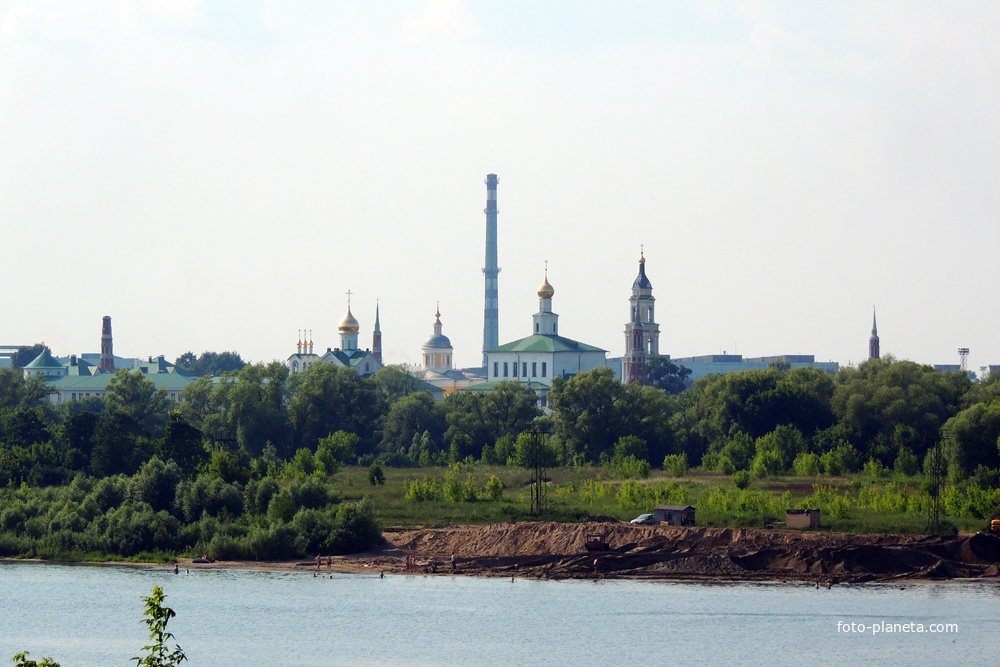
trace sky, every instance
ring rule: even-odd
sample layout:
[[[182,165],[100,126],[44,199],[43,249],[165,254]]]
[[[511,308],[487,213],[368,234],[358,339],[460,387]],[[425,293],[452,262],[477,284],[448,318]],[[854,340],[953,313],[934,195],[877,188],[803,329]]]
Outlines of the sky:
[[[631,289],[642,247],[656,302],[661,354],[814,354],[817,360],[857,364],[867,357],[873,305],[877,310],[882,352],[924,363],[958,363],[958,347],[969,347],[969,368],[1000,363],[1000,262],[990,259],[1000,245],[1000,2],[964,2],[546,1],[253,2],[232,0],[0,1],[0,345],[45,343],[60,355],[99,351],[102,315],[113,318],[116,355],[141,357],[232,350],[253,361],[283,360],[294,352],[299,329],[311,330],[316,350],[337,347],[348,291],[367,348],[378,302],[386,363],[417,363],[437,305],[460,367],[482,363],[486,173],[499,175],[500,341],[528,336],[546,261],[562,334],[622,355]]]

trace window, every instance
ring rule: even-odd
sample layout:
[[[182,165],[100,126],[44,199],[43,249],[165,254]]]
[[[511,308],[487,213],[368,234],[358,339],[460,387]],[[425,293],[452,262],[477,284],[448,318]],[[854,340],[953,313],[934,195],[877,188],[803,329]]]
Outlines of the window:
[[[368,372],[370,371],[370,364],[371,363],[367,362],[365,364],[365,371]]]
[[[532,362],[532,371],[531,376],[533,377],[537,377],[537,362]]]
[[[546,377],[547,367],[547,362],[542,362],[542,366],[541,377]]]
[[[522,377],[526,377],[528,376],[527,367],[527,362],[523,362],[522,367]]]
[[[446,358],[445,365],[450,365],[450,354],[445,356],[447,357]]]
[[[557,332],[557,323],[554,323],[553,326],[553,333],[556,334]]]
[[[494,362],[493,373],[494,378],[498,377],[498,368],[499,362]]]
[[[513,377],[518,377],[518,363],[515,361],[513,364]]]
[[[430,367],[430,355],[425,355],[425,366]]]
[[[508,377],[508,362],[503,362],[503,377]]]
[[[536,322],[535,327],[535,332],[538,333],[539,331],[539,323]]]

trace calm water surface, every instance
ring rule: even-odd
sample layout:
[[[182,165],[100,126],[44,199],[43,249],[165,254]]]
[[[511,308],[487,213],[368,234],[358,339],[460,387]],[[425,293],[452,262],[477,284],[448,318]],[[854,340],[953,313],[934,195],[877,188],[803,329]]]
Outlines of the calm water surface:
[[[169,625],[193,665],[530,665],[735,664],[998,664],[1000,631],[1000,586],[995,583],[839,586],[829,590],[778,584],[705,585],[655,582],[550,582],[452,577],[338,575],[320,580],[309,574],[201,570],[175,576],[167,568],[0,563],[0,665],[20,650],[30,650],[33,657],[50,656],[65,667],[127,665],[147,639],[139,622],[143,609],[140,597],[161,584],[178,616]],[[838,633],[837,621],[861,623],[956,623],[958,633]]]

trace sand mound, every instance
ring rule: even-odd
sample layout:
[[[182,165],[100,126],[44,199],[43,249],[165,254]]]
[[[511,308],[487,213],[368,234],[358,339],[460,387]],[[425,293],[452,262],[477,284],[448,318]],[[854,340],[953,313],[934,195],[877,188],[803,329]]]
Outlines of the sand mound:
[[[757,529],[656,526],[633,526],[602,517],[595,521],[574,524],[527,522],[405,531],[387,534],[387,553],[415,555],[419,561],[433,558],[445,565],[455,553],[462,573],[498,576],[585,577],[712,578],[762,580],[775,579],[871,581],[911,578],[940,578],[994,576],[1000,571],[1000,539],[987,535],[944,537],[892,535],[873,535]],[[611,547],[609,551],[587,552],[584,546],[589,535],[602,535]]]

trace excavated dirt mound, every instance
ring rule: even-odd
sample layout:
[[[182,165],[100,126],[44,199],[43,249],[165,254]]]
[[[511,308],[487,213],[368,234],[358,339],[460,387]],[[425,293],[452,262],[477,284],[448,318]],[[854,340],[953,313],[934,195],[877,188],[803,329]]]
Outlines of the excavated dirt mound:
[[[526,576],[546,578],[581,578],[592,577],[768,580],[879,581],[919,578],[963,578],[997,576],[1000,571],[1000,538],[982,534],[954,537],[858,534],[749,529],[655,526],[634,526],[595,516],[595,521],[573,524],[527,522],[403,531],[387,534],[388,546],[381,552],[391,570],[399,570],[394,561],[415,555],[420,570],[436,564],[439,572],[450,571],[450,554],[456,554],[459,573],[490,576]],[[611,547],[608,551],[589,552],[584,546],[589,535],[602,535]]]

